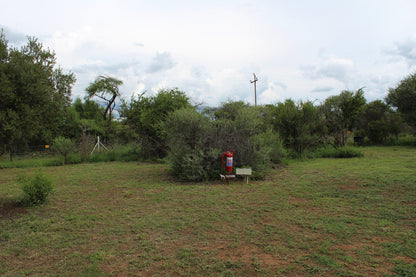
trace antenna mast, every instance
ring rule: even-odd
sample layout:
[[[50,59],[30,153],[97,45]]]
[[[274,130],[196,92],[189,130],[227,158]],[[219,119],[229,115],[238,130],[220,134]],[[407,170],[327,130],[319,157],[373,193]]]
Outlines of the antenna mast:
[[[256,91],[256,83],[258,80],[258,79],[255,74],[256,73],[253,73],[254,79],[253,81],[250,80],[251,83],[254,83],[254,87],[255,101],[255,106],[257,106],[257,102]]]

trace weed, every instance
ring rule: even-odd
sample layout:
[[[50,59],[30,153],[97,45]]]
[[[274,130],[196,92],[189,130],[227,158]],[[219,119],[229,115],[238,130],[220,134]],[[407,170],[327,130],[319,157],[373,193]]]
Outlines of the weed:
[[[317,150],[316,150],[314,155],[317,157],[324,158],[345,158],[362,157],[363,153],[359,148],[350,146],[347,146],[338,148],[329,147],[321,148]]]

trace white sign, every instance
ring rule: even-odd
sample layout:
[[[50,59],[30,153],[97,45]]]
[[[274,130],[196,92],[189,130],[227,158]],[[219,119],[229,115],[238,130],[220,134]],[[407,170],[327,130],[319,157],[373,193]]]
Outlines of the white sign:
[[[250,168],[236,168],[236,174],[239,175],[252,175],[252,169]]]

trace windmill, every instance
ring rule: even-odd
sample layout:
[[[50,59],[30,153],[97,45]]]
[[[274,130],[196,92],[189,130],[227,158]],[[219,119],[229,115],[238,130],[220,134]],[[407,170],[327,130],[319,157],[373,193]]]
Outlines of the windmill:
[[[256,73],[253,73],[254,79],[253,81],[250,80],[251,83],[254,83],[254,87],[255,101],[255,106],[257,105],[256,90],[256,83],[258,80],[258,79],[255,74]]]

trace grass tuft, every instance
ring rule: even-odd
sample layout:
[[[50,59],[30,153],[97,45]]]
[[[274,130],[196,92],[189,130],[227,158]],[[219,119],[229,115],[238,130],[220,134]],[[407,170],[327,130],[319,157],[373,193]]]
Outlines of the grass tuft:
[[[363,157],[363,153],[359,148],[350,146],[346,146],[344,147],[337,148],[329,147],[321,148],[315,151],[315,157],[322,158],[348,158],[359,157]]]

